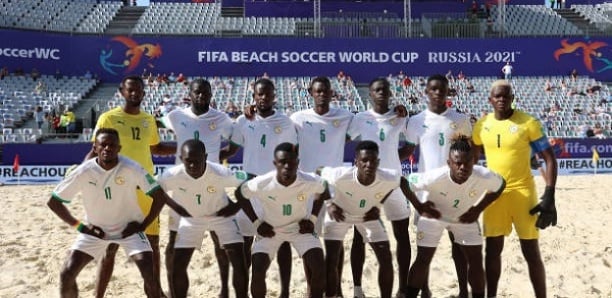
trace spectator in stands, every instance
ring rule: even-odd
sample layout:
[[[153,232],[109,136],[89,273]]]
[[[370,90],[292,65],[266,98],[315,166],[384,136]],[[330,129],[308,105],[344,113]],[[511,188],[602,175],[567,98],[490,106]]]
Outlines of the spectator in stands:
[[[76,133],[76,117],[74,113],[72,108],[67,108],[64,113],[64,115],[66,119],[66,132],[70,134]]]
[[[402,84],[404,88],[408,88],[412,85],[412,81],[410,77],[409,76],[405,76],[405,77],[402,82]]]
[[[557,9],[561,9],[564,8],[564,0],[557,0]]]
[[[155,115],[157,118],[166,116],[168,113],[175,109],[175,107],[170,96],[170,95],[167,94],[163,96],[162,103],[155,111]]]
[[[589,125],[585,123],[577,127],[576,126],[578,137],[585,138],[589,135],[589,130],[591,135],[592,134],[593,134],[592,130]]]
[[[422,87],[425,87],[427,83],[426,82],[424,78],[422,77],[420,77],[418,81],[418,85]]]
[[[167,77],[168,81],[168,83],[175,83],[177,78],[174,73],[175,72],[171,72],[171,74]]]
[[[31,72],[31,79],[32,77],[33,81],[37,81],[41,76],[41,73],[36,69],[38,68],[33,68]]]
[[[472,93],[476,92],[475,91],[475,88],[473,84],[468,80],[466,80],[466,88],[467,92]]]
[[[17,67],[14,72],[14,75],[17,76],[24,76],[25,74],[25,73],[22,67]]]
[[[576,81],[578,78],[578,73],[576,69],[573,69],[570,74],[570,79],[571,77],[572,82],[576,82]]]
[[[446,77],[449,82],[450,83],[455,81],[455,77],[453,75],[452,70],[448,70],[448,71],[445,76],[446,76]]]
[[[478,11],[478,5],[476,1],[474,0],[473,0],[471,4],[471,11],[473,15],[477,15]]]
[[[600,122],[595,123],[593,130],[594,136],[594,137],[600,139],[605,139],[606,137],[604,130]]]
[[[554,9],[555,5],[555,0],[550,0],[550,8],[553,9]]]
[[[87,70],[83,77],[88,80],[91,80],[93,77],[92,73],[88,70]]]
[[[553,88],[552,84],[550,80],[551,79],[547,79],[545,82],[544,90],[547,92],[551,92]]]
[[[593,95],[595,92],[599,92],[601,90],[601,86],[597,85],[592,85],[594,86],[588,85],[586,91],[586,93],[589,95]]]
[[[34,113],[34,117],[38,128],[41,129],[45,119],[45,114],[42,107],[40,106],[36,106]]]
[[[179,73],[179,74],[176,79],[176,82],[179,83],[183,83],[187,81],[186,77],[182,74],[184,73]]]
[[[3,66],[1,70],[0,68],[0,80],[1,80],[5,79],[3,78],[10,75],[7,67],[5,65],[4,68]]]
[[[457,80],[462,81],[466,79],[466,77],[464,73],[460,70],[457,76]]]
[[[502,69],[501,70],[504,76],[504,79],[509,80],[510,80],[512,76],[513,68],[509,61],[502,67]]]
[[[66,134],[69,122],[68,114],[67,116],[66,113],[62,113],[59,117],[60,121],[59,122],[59,126],[58,133],[63,134],[59,136],[62,137],[63,139],[65,132]]]
[[[229,100],[231,101],[228,101],[228,104],[225,110],[225,112],[230,118],[235,119],[240,115],[240,111],[233,101]]]
[[[563,78],[560,83],[560,85],[563,92],[564,90],[564,93],[567,89],[567,84]]]
[[[34,93],[37,95],[46,95],[46,86],[43,81],[39,81],[35,87],[34,89]]]
[[[56,71],[54,77],[57,81],[58,80],[62,79],[63,75],[61,73],[59,69],[56,69]]]

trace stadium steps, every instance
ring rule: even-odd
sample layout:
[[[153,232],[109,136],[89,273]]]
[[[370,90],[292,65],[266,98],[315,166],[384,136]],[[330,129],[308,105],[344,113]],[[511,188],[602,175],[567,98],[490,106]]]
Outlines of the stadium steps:
[[[117,83],[105,83],[98,85],[98,87],[82,100],[80,105],[75,110],[76,119],[82,119],[84,128],[92,128],[95,126],[95,122],[100,114],[108,110],[108,101],[112,99],[117,91],[118,86]]]
[[[221,17],[236,17],[240,18],[244,17],[244,7],[222,7],[221,12]]]
[[[130,34],[138,22],[139,18],[143,15],[147,7],[135,6],[123,6],[109,24],[104,34]]]
[[[557,9],[554,11],[569,22],[573,24],[584,32],[588,36],[601,36],[605,35],[604,33],[577,12],[575,10],[568,8],[563,9]]]
[[[371,105],[370,105],[369,101],[370,99],[369,92],[369,88],[368,84],[356,84],[356,87],[359,95],[362,101],[363,105],[366,109],[369,109]]]
[[[298,21],[297,23],[296,21],[295,35],[299,37],[314,36],[314,23],[311,21]]]

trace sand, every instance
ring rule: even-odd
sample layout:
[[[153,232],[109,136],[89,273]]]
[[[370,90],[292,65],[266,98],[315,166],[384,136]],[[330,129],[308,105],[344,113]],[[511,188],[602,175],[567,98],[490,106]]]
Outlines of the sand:
[[[556,196],[559,222],[556,227],[546,229],[541,234],[540,245],[547,272],[548,297],[612,297],[612,216],[611,175],[559,176]],[[53,186],[34,186],[1,186],[0,191],[4,204],[0,232],[0,297],[59,297],[59,272],[67,253],[76,236],[76,232],[60,220],[45,206]],[[503,257],[503,268],[497,297],[533,297],[526,266],[521,254],[517,237],[507,237]],[[215,297],[219,290],[219,277],[210,239],[206,237],[201,251],[196,251],[190,266],[190,297]],[[435,297],[451,297],[458,292],[453,263],[450,256],[448,239],[443,239],[431,267],[430,286]],[[140,276],[135,265],[127,260],[122,250],[118,255],[116,267],[106,297],[144,297]],[[364,272],[364,289],[367,297],[376,297],[378,293],[376,280],[377,268],[373,252],[369,249]],[[83,270],[78,279],[79,288],[83,297],[93,297],[96,264],[92,262]],[[294,260],[291,289],[292,297],[302,297],[305,290],[305,284],[301,261],[294,254]],[[277,297],[279,292],[278,271],[275,263],[268,272],[269,297]],[[342,285],[345,296],[349,297],[353,294],[350,267],[347,260]],[[165,249],[167,234],[165,228],[167,208],[163,210],[162,221],[161,247]],[[82,217],[82,212],[77,202],[69,206],[74,215]],[[411,240],[413,244],[413,261],[415,256],[414,229],[411,225]],[[168,290],[164,269],[162,269],[162,287]],[[542,181],[537,177],[538,189],[543,189]],[[345,242],[345,248],[351,247],[348,238]],[[393,286],[397,287],[397,275]]]

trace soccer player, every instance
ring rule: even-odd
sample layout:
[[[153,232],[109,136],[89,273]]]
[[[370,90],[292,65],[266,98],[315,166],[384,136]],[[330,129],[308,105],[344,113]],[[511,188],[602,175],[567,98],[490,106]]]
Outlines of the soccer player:
[[[275,170],[256,177],[244,183],[235,191],[235,195],[242,208],[257,230],[256,240],[253,247],[251,293],[254,298],[262,298],[266,296],[266,273],[272,258],[282,243],[288,242],[294,246],[311,273],[310,282],[310,297],[323,297],[325,278],[325,272],[322,265],[324,261],[323,252],[320,241],[314,231],[314,226],[323,200],[329,198],[329,194],[326,183],[318,177],[298,170],[298,158],[296,145],[289,143],[281,143],[274,149],[274,164]],[[255,212],[250,200],[253,197],[258,197],[260,206],[263,212],[261,216]],[[310,196],[315,196],[312,211],[308,213]]]
[[[384,78],[376,78],[369,83],[369,93],[373,107],[367,111],[359,113],[355,116],[349,127],[348,134],[353,140],[359,137],[362,140],[370,140],[376,142],[381,153],[380,167],[395,170],[401,174],[401,161],[408,158],[409,144],[398,149],[401,135],[406,135],[407,118],[398,116],[389,106],[389,100],[391,96],[390,83]],[[399,270],[399,289],[406,288],[410,262],[410,241],[408,232],[410,211],[409,205],[401,191],[398,189],[392,192],[384,206],[385,215],[392,223],[393,230],[397,245],[396,253]],[[358,233],[354,233],[353,243],[351,251],[351,266],[353,271],[354,297],[363,297],[363,292],[361,288],[361,280],[365,255],[365,247],[362,236]]]
[[[236,121],[233,128],[229,148],[225,148],[221,154],[222,160],[230,157],[236,153],[240,147],[243,147],[243,170],[250,174],[261,175],[273,170],[274,166],[273,160],[275,147],[280,144],[286,142],[297,144],[297,138],[295,126],[290,118],[273,108],[276,101],[275,86],[271,80],[263,78],[255,82],[254,87],[253,100],[255,104],[256,113],[254,119],[250,120],[242,114]],[[282,245],[278,254],[278,261],[281,279],[281,297],[289,297],[289,288],[292,262],[290,245],[287,243]],[[238,212],[237,217],[241,232],[245,238],[245,256],[247,260],[247,267],[249,267],[251,255],[250,250],[256,230],[243,212]],[[254,202],[256,213],[260,210],[258,202],[260,198],[255,198],[250,202]]]
[[[152,176],[134,161],[119,155],[121,148],[118,132],[114,129],[100,128],[95,132],[93,148],[98,157],[87,160],[56,186],[47,204],[57,216],[80,232],[71,250],[60,275],[60,296],[65,297],[78,297],[76,278],[81,271],[91,260],[102,258],[108,245],[112,243],[117,246],[123,246],[127,255],[135,262],[144,280],[144,286],[147,297],[160,297],[162,293],[159,281],[154,274],[152,249],[147,238],[143,233],[146,227],[156,220],[168,197]],[[63,204],[71,201],[81,197],[85,212],[85,222],[78,221]],[[135,188],[139,188],[152,198],[151,207],[145,216],[139,207]]]
[[[229,140],[231,134],[233,122],[225,113],[210,107],[212,92],[210,83],[204,79],[198,78],[189,83],[189,97],[191,101],[190,107],[174,110],[162,118],[163,125],[174,132],[176,136],[178,149],[186,141],[190,139],[202,140],[207,149],[207,160],[218,164],[222,140]],[[168,283],[172,293],[173,259],[173,252],[180,216],[170,208],[169,213],[169,241],[166,247],[165,255]],[[229,277],[229,261],[224,250],[220,246],[216,233],[211,229],[211,237],[215,246],[215,255],[220,269],[221,285],[221,292],[219,297],[225,298],[229,297],[228,281]],[[176,163],[181,165],[181,159],[177,153]]]
[[[474,148],[468,136],[460,135],[449,141],[451,145],[446,166],[420,173],[414,173],[409,176],[411,191],[425,191],[422,200],[432,202],[441,215],[439,219],[423,217],[418,219],[417,228],[417,256],[410,270],[406,295],[410,298],[416,298],[419,291],[424,285],[431,262],[444,229],[451,231],[455,235],[453,239],[458,245],[467,258],[468,266],[468,279],[472,289],[472,298],[484,298],[485,284],[484,269],[482,263],[482,238],[478,221],[478,217],[484,209],[500,196],[506,184],[502,177],[482,166],[475,165]]]
[[[220,244],[232,264],[233,270],[233,285],[237,297],[248,297],[247,284],[247,274],[243,251],[243,240],[233,216],[239,209],[238,204],[231,202],[225,192],[225,187],[237,187],[241,182],[238,177],[244,180],[247,175],[243,172],[236,172],[236,178],[228,168],[207,160],[206,148],[203,142],[192,138],[182,143],[180,157],[182,164],[174,166],[162,174],[158,180],[160,185],[167,190],[173,199],[189,213],[191,217],[181,217],[178,229],[173,256],[173,297],[186,297],[188,292],[189,280],[187,269],[192,256],[195,249],[200,247],[206,231],[214,231],[219,238]]]
[[[506,188],[500,197],[483,212],[483,226],[486,239],[486,250],[485,263],[488,297],[495,297],[497,293],[498,283],[501,272],[501,255],[504,245],[504,236],[508,236],[514,226],[519,239],[522,252],[528,266],[530,278],[536,297],[546,297],[546,285],[545,270],[540,253],[538,238],[540,229],[556,225],[557,219],[554,194],[557,175],[557,165],[555,156],[539,121],[526,113],[512,108],[514,96],[511,84],[505,80],[498,80],[492,84],[489,99],[494,111],[480,119],[474,126],[473,135],[474,143],[484,151],[488,168],[500,174],[506,181]],[[544,159],[546,166],[544,178],[547,185],[539,203],[534,180],[530,167],[530,158],[532,150]]]
[[[113,128],[117,130],[121,139],[123,149],[120,154],[134,160],[144,168],[149,174],[153,175],[154,169],[152,154],[161,155],[173,155],[176,151],[176,146],[160,143],[157,126],[153,116],[141,110],[140,107],[145,95],[145,84],[140,76],[128,76],[122,79],[119,90],[126,103],[121,107],[117,107],[104,113],[99,117],[94,131],[103,128]],[[114,260],[118,245],[110,243],[106,253],[102,260],[98,274],[98,279],[96,285],[96,297],[103,298],[114,267]],[[157,217],[147,228],[145,232],[153,250],[154,266],[154,273],[159,283],[160,265],[159,240],[159,221]],[[151,206],[151,200],[141,190],[137,190],[140,205],[144,213],[148,213]],[[88,159],[96,156],[94,149],[85,157]]]
[[[418,144],[419,148],[419,155],[418,168],[419,172],[426,172],[446,165],[450,147],[450,138],[457,134],[471,136],[472,128],[468,116],[457,112],[456,110],[447,108],[446,101],[449,91],[449,82],[445,76],[438,74],[430,76],[427,80],[425,92],[428,98],[427,109],[409,118],[406,139],[410,146],[410,154]],[[456,269],[459,286],[459,297],[468,297],[467,274],[467,263],[459,246],[453,239],[452,233],[449,233],[452,244],[452,256]],[[431,297],[426,275],[421,295],[423,297]],[[424,200],[424,195],[421,191],[416,193],[420,200]],[[415,215],[415,225],[419,216]],[[403,292],[404,288],[399,289]]]

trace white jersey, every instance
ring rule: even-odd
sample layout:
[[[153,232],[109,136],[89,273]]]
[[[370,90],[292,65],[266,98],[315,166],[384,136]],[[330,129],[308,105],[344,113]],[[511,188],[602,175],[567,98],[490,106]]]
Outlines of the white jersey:
[[[275,147],[281,143],[288,142],[293,144],[297,144],[297,136],[294,124],[289,117],[280,113],[276,110],[274,114],[266,118],[256,115],[253,121],[249,120],[242,114],[235,122],[230,142],[243,147],[243,168],[246,172],[258,175],[274,170],[273,161]]]
[[[326,180],[335,193],[332,202],[343,209],[346,223],[358,223],[363,222],[363,216],[373,207],[380,207],[380,201],[389,193],[400,186],[400,176],[396,171],[385,169],[377,169],[376,177],[373,183],[369,185],[364,185],[359,182],[357,178],[357,167],[323,167],[321,174],[322,178]]]
[[[233,122],[228,115],[223,112],[210,108],[207,113],[200,115],[194,114],[190,107],[181,109],[174,110],[164,117],[162,119],[164,126],[174,131],[177,141],[177,150],[180,152],[181,147],[184,142],[190,139],[194,139],[202,141],[205,145],[208,156],[207,161],[219,162],[219,153],[221,146],[221,141],[224,139],[229,140],[232,130],[232,126]],[[176,157],[176,165],[181,163],[178,151]]]
[[[75,198],[81,198],[85,211],[85,221],[99,227],[108,235],[118,235],[124,230],[128,223],[133,221],[142,222],[145,218],[138,204],[136,189],[139,188],[148,195],[159,187],[155,179],[144,170],[139,164],[123,156],[119,156],[119,163],[113,168],[107,171],[98,165],[95,158],[89,159],[76,168],[63,180],[57,185],[53,192],[53,197],[68,204]]]
[[[354,140],[358,137],[362,140],[368,140],[376,142],[379,146],[380,168],[386,168],[395,170],[401,173],[401,165],[398,152],[399,144],[402,134],[405,138],[406,132],[406,126],[407,118],[398,117],[393,110],[381,115],[372,110],[368,110],[357,114],[353,119],[348,131],[350,138]]]
[[[327,114],[321,115],[317,114],[313,109],[305,110],[294,113],[290,117],[295,124],[297,131],[299,149],[300,169],[307,172],[314,172],[319,166],[330,166],[335,167],[343,165],[344,157],[344,144],[346,140],[347,132],[350,123],[353,117],[352,113],[344,109],[330,108]]]
[[[451,138],[456,134],[462,134],[467,136],[471,136],[472,127],[468,115],[457,112],[453,109],[448,109],[440,115],[427,110],[421,112],[408,120],[407,137],[407,141],[415,146],[419,144],[419,161],[418,166],[419,172],[423,172],[444,166],[447,164],[449,154]]]
[[[176,165],[165,171],[158,179],[159,184],[163,187],[173,200],[186,209],[193,218],[211,217],[216,215],[218,211],[229,204],[229,199],[224,188],[239,186],[242,181],[246,180],[246,173],[239,171],[234,174],[231,170],[218,164],[206,161],[206,169],[203,175],[196,179],[190,176],[185,170],[184,165]]]
[[[483,198],[486,193],[498,191],[503,183],[503,178],[497,174],[482,166],[475,165],[471,176],[464,183],[460,184],[455,183],[450,177],[450,168],[446,166],[422,173],[416,173],[410,174],[408,180],[413,191],[424,191],[424,200],[433,202],[436,209],[440,211],[441,215],[441,220],[453,223],[458,222],[458,218]]]
[[[277,171],[272,171],[260,176],[258,176],[248,181],[241,186],[241,192],[246,198],[257,197],[263,212],[262,220],[274,227],[282,227],[299,222],[301,220],[309,217],[309,198],[317,194],[323,193],[325,189],[325,181],[319,177],[298,170],[296,179],[291,185],[287,186],[282,185],[276,180]]]

